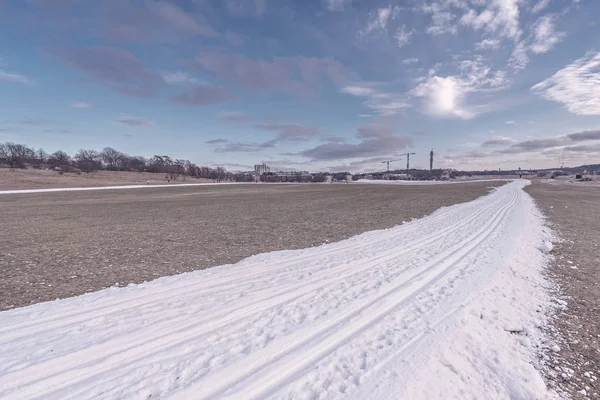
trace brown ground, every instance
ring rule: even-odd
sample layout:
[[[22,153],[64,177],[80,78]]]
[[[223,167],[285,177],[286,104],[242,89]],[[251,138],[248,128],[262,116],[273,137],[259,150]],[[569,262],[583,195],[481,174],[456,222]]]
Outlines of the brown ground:
[[[567,305],[557,316],[554,324],[561,338],[560,351],[554,354],[551,360],[550,383],[562,393],[577,398],[600,398],[600,187],[593,187],[583,184],[551,184],[537,181],[526,189],[534,198],[541,209],[547,217],[551,226],[559,236],[560,240],[554,247],[555,262],[551,269],[552,277],[559,285]]]
[[[47,170],[16,170],[12,171],[8,168],[0,168],[0,190],[25,189],[53,188],[104,186],[130,185],[137,184],[146,184],[148,180],[152,184],[158,184],[167,183],[164,174],[114,171],[101,171],[89,173],[82,173],[79,175],[75,173],[65,173],[61,176],[57,171]],[[210,180],[202,179],[197,179],[188,177],[186,181],[180,180],[170,182],[173,183],[192,183],[207,182]]]
[[[426,215],[443,206],[469,201],[487,193],[491,187],[498,186],[502,182],[427,186],[336,184],[264,185],[259,184],[185,187],[0,195],[0,279],[0,310],[80,294],[118,284],[122,285],[238,261],[253,254],[283,249],[298,249],[338,240],[369,230],[388,228],[407,220]]]

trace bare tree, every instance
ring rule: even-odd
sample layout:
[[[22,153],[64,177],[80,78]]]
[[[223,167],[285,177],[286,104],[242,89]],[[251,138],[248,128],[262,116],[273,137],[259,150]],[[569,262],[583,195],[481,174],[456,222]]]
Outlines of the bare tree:
[[[71,159],[69,155],[65,152],[59,150],[52,154],[48,157],[48,165],[52,168],[61,168],[66,167],[70,165]]]
[[[91,172],[99,170],[102,168],[101,157],[100,153],[94,150],[90,150],[80,149],[74,156],[75,161],[78,168],[85,172]]]
[[[3,145],[3,151],[6,162],[13,171],[16,168],[26,168],[27,164],[32,162],[35,157],[35,151],[27,146],[22,144],[17,144],[10,142],[8,142]]]
[[[128,168],[132,171],[140,172],[144,172],[146,169],[147,162],[145,158],[143,157],[131,157],[127,156],[127,160]]]
[[[115,149],[109,147],[105,147],[101,153],[102,160],[105,164],[107,169],[110,170],[115,171],[119,169],[122,159],[123,154]]]

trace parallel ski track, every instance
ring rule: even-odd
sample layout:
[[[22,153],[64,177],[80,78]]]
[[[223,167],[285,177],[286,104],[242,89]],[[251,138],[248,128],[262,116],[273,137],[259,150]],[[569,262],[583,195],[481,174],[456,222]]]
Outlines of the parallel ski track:
[[[410,241],[402,249],[392,248],[379,253],[365,254],[359,259],[315,271],[308,282],[261,296],[255,297],[254,302],[231,309],[206,314],[187,323],[172,320],[153,325],[152,330],[141,337],[138,332],[133,332],[66,355],[60,356],[21,370],[9,371],[10,379],[4,382],[0,376],[0,396],[27,383],[19,392],[21,398],[52,396],[54,387],[57,391],[76,383],[84,384],[77,391],[69,392],[69,397],[86,393],[81,388],[95,387],[104,380],[103,375],[120,368],[137,366],[147,361],[157,362],[171,357],[182,344],[199,339],[206,334],[226,328],[272,308],[284,306],[337,282],[386,262],[394,260],[440,240],[469,225],[484,215],[490,214],[484,224],[458,244],[446,249],[418,269],[401,270],[390,285],[386,286],[374,296],[358,302],[335,317],[316,324],[308,335],[302,330],[278,339],[278,346],[251,353],[239,363],[234,372],[227,368],[210,374],[212,385],[198,384],[175,394],[182,398],[211,398],[228,395],[227,390],[246,383],[243,389],[243,398],[261,398],[272,394],[283,385],[294,380],[309,368],[378,322],[392,311],[408,303],[441,279],[492,234],[518,199],[517,190],[505,190],[503,195],[488,203],[481,199],[463,206],[454,206],[440,211],[428,218],[411,223],[404,227],[403,233],[416,232],[424,227],[464,213],[466,207],[470,205],[477,210],[455,224]],[[203,294],[227,292],[234,285],[240,291],[240,272],[232,272],[190,284],[185,282],[125,301],[119,300],[101,302],[101,306],[87,306],[84,311],[67,316],[57,315],[18,325],[18,329],[9,325],[0,330],[0,348],[10,344],[14,339],[35,338],[39,333],[57,331],[106,315],[120,312],[124,309],[133,309],[174,297],[184,296],[182,290],[192,293],[200,286]],[[367,249],[382,240],[376,236],[367,236],[363,242],[352,241],[329,250],[327,245],[300,256],[291,255],[288,260],[267,268],[260,268],[243,276],[244,282],[256,283],[258,279],[283,270],[283,276],[292,275],[307,262],[353,250]],[[251,380],[258,374],[265,375],[259,380]],[[36,376],[38,380],[32,381],[30,376]]]
[[[468,240],[437,257],[420,271],[413,274],[406,273],[406,279],[398,279],[399,283],[384,291],[372,300],[344,312],[309,336],[287,337],[279,342],[279,347],[269,352],[262,352],[254,357],[248,357],[245,361],[246,368],[236,368],[243,371],[237,375],[229,370],[210,376],[213,382],[221,379],[225,382],[218,387],[202,385],[192,386],[177,394],[177,398],[214,398],[224,394],[228,389],[253,376],[261,370],[278,361],[276,371],[267,379],[256,379],[244,386],[243,395],[245,399],[263,398],[271,394],[285,383],[334,351],[379,321],[391,311],[404,305],[416,296],[437,282],[468,254],[494,232],[494,228],[499,224],[506,213],[516,201],[516,195],[513,199],[496,213],[485,226],[470,236]],[[399,290],[415,286],[409,292],[395,297]],[[361,314],[370,316],[366,319],[357,319]]]
[[[239,287],[239,270],[222,276],[193,283],[182,282],[181,285],[171,285],[168,289],[155,291],[151,295],[141,296],[137,295],[129,301],[115,300],[99,307],[89,306],[82,311],[70,313],[68,319],[61,314],[38,319],[28,324],[19,324],[19,329],[15,329],[9,324],[0,329],[0,345],[11,341],[24,335],[34,336],[40,332],[83,323],[99,317],[96,313],[101,312],[105,315],[150,304],[156,302],[163,302],[173,297],[181,297],[181,290],[187,290],[193,293],[195,287],[202,286],[203,294],[210,294],[232,285]],[[342,245],[330,250],[327,246],[315,248],[313,253],[296,256],[291,256],[289,261],[266,268],[261,268],[256,272],[244,275],[244,282],[251,282],[254,277],[267,276],[273,272],[284,269],[289,269],[288,274],[294,274],[294,267],[304,267],[306,262],[314,260],[321,256],[329,257],[347,252],[368,248],[381,240],[376,236],[372,236],[364,241]],[[369,260],[383,260],[391,254],[395,255],[408,253],[413,249],[436,240],[476,219],[479,215],[493,208],[495,203],[487,207],[479,210],[468,218],[462,220],[459,224],[437,231],[433,235],[420,238],[407,243],[405,248],[399,254],[397,249],[387,250],[377,255]],[[421,219],[407,225],[405,234],[421,230],[425,226],[453,216],[462,212],[461,205],[449,207],[426,220]],[[347,269],[350,264],[342,264],[338,268],[350,273],[354,271]],[[219,282],[211,286],[205,285],[211,282]],[[330,273],[332,269],[324,271]],[[501,203],[503,199],[497,202]],[[276,295],[267,298],[276,297]]]

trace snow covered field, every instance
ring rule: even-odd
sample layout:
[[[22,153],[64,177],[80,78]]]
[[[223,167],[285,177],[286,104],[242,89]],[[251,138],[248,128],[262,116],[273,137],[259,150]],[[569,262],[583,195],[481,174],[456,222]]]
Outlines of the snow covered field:
[[[475,201],[441,209],[430,216],[384,231],[369,232],[344,241],[304,250],[275,252],[251,257],[237,264],[208,269],[123,288],[115,288],[0,313],[0,398],[31,399],[146,398],[326,398],[387,399],[410,398],[540,398],[548,394],[535,366],[540,348],[552,345],[540,334],[551,305],[542,274],[551,239],[530,197],[522,190],[527,181],[514,181]]]

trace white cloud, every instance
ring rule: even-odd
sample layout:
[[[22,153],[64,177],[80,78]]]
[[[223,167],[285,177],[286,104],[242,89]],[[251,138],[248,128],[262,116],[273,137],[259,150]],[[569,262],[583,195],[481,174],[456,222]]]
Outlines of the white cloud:
[[[529,61],[529,57],[527,51],[527,45],[522,41],[518,42],[514,48],[508,63],[514,70],[522,70],[528,65]]]
[[[362,86],[347,86],[340,90],[344,93],[350,94],[356,96],[368,96],[374,94],[375,92],[374,90],[368,87]]]
[[[189,76],[186,72],[162,72],[161,75],[164,81],[169,84],[197,84],[201,83],[197,78]]]
[[[510,125],[516,125],[516,122],[513,120],[509,120],[505,122],[505,124]]]
[[[470,60],[464,60],[458,63],[459,75],[445,77],[437,76],[435,70],[430,71],[427,77],[419,79],[420,84],[411,91],[412,95],[422,99],[424,112],[430,115],[441,117],[451,117],[465,119],[470,119],[483,112],[484,108],[482,104],[475,106],[468,106],[465,101],[467,96],[472,93],[497,91],[505,88],[510,84],[503,71],[494,71],[485,64],[482,56],[476,56]]]
[[[85,102],[76,102],[71,104],[71,107],[76,108],[86,109],[94,107],[90,104]]]
[[[532,12],[535,13],[537,13],[541,11],[546,8],[549,4],[550,0],[539,0],[532,8]]]
[[[396,40],[398,47],[401,48],[409,44],[411,38],[414,33],[414,31],[408,31],[405,25],[403,25],[397,29],[395,34],[394,37]]]
[[[498,36],[516,40],[520,37],[521,33],[519,25],[519,6],[520,0],[491,0],[482,4],[486,4],[486,6],[480,13],[471,8],[461,17],[460,21],[461,25],[467,26],[477,30],[483,30],[487,32]]]
[[[415,63],[419,62],[419,59],[417,58],[408,58],[403,60],[402,63],[406,65]]]
[[[443,117],[458,117],[464,119],[469,119],[475,116],[473,112],[463,108],[463,101],[465,94],[465,89],[457,78],[452,76],[446,77],[433,76],[425,82],[418,85],[412,92],[415,96],[425,99],[425,112],[431,115]]]
[[[532,43],[530,46],[530,50],[535,54],[545,53],[549,51],[565,37],[565,33],[556,31],[555,28],[554,16],[548,15],[538,19],[534,27]]]
[[[425,13],[431,14],[431,24],[427,28],[426,33],[433,35],[439,35],[447,33],[455,34],[459,31],[455,23],[455,17],[453,13],[447,10],[439,3],[434,3],[423,8]]]
[[[0,70],[0,81],[23,84],[31,84],[33,83],[30,79],[23,75],[12,73],[7,72],[1,69]]]
[[[399,15],[400,9],[397,5],[392,7],[391,5],[384,8],[380,8],[370,13],[367,25],[364,30],[359,33],[366,35],[374,31],[379,30],[387,31],[388,22],[390,18],[393,20]]]
[[[562,103],[567,109],[570,112],[577,115],[600,115],[600,52],[590,52],[583,57],[566,66],[547,79],[533,86],[531,90],[538,95],[547,100]]]
[[[351,0],[325,0],[325,4],[326,8],[330,11],[342,11],[344,10],[346,5],[348,5],[353,1]]]
[[[462,74],[462,79],[463,85],[471,91],[481,90],[482,91],[489,91],[502,89],[508,86],[509,82],[506,78],[506,73],[503,71],[492,71],[491,67],[485,64],[483,57],[478,55],[471,58],[473,59],[460,61],[458,65],[459,70]]]
[[[375,84],[358,84],[344,87],[340,90],[344,93],[350,94],[357,97],[361,97],[365,98],[364,105],[374,111],[377,115],[384,116],[391,116],[403,113],[406,108],[410,107],[406,100],[406,96],[402,94],[396,94],[384,92],[377,89]]]
[[[500,40],[498,39],[485,39],[481,41],[476,43],[475,44],[475,48],[478,50],[497,49],[500,45]]]

